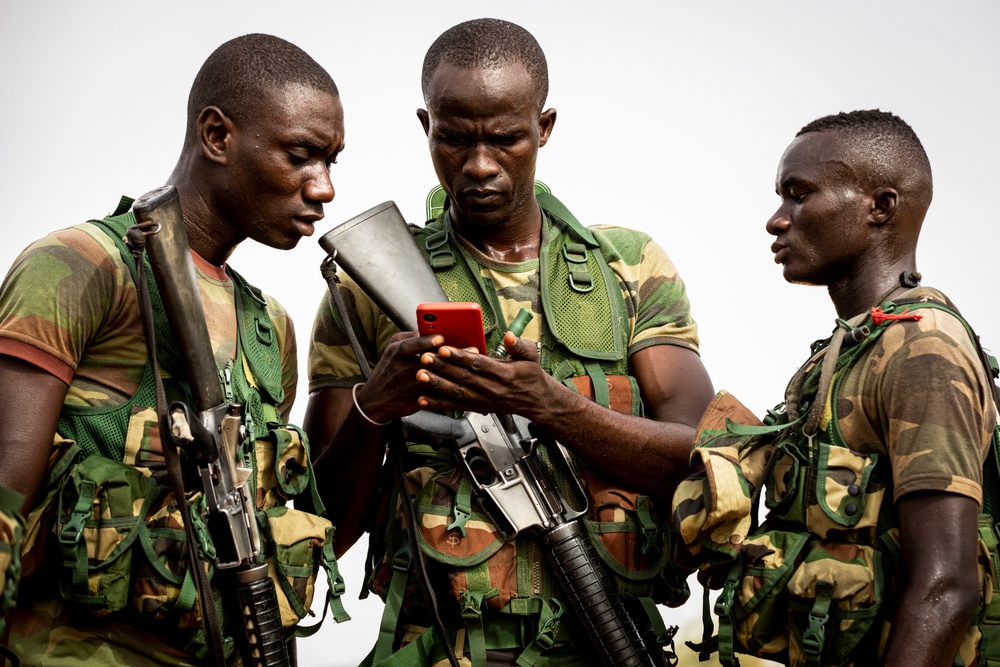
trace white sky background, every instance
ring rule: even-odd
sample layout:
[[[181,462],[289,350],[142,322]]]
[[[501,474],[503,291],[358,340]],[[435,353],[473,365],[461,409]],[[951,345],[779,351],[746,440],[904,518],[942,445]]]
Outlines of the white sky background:
[[[876,107],[895,112],[913,125],[931,158],[936,188],[917,257],[927,284],[945,289],[993,349],[1000,349],[1000,318],[995,293],[999,219],[990,199],[1000,184],[997,75],[1000,70],[1000,4],[990,1],[875,1],[643,2],[635,0],[556,2],[520,0],[500,2],[69,2],[0,0],[0,267],[6,269],[24,246],[48,231],[110,213],[121,194],[139,195],[163,183],[176,161],[183,136],[187,93],[201,62],[224,40],[249,32],[270,32],[300,45],[330,71],[342,92],[347,148],[331,173],[337,193],[315,235],[287,253],[244,243],[231,258],[235,268],[285,305],[296,321],[302,376],[313,312],[326,287],[317,269],[324,254],[315,240],[333,226],[382,201],[393,199],[410,222],[423,222],[425,196],[436,180],[414,110],[422,105],[419,82],[422,57],[436,36],[459,21],[490,15],[520,23],[535,35],[548,56],[551,82],[548,104],[560,111],[552,138],[540,154],[537,173],[585,224],[612,223],[643,229],[665,247],[685,279],[701,333],[703,358],[717,388],[728,388],[759,414],[776,403],[811,341],[831,332],[834,313],[824,290],[786,284],[773,261],[764,224],[777,205],[773,179],[779,156],[801,126],[826,113]],[[381,601],[358,601],[364,545],[360,544],[341,561],[348,588],[345,604],[355,620],[339,626],[328,620],[319,636],[300,642],[300,665],[356,665],[376,639]],[[665,612],[690,638],[700,633],[700,593],[681,610]],[[301,422],[307,396],[303,377],[292,421]],[[684,662],[697,660],[681,646]]]

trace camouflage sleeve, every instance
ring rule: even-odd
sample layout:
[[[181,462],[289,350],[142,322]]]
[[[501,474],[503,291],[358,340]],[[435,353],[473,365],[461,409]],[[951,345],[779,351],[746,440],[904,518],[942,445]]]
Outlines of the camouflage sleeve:
[[[664,250],[646,234],[620,227],[599,226],[592,229],[606,248],[611,245],[615,251],[606,253],[610,267],[618,276],[629,311],[631,334],[628,354],[632,354],[646,347],[663,344],[679,345],[697,352],[699,342],[696,324],[692,317],[685,286],[674,265]]]
[[[55,360],[71,379],[88,345],[105,322],[108,312],[122,297],[124,276],[103,247],[90,236],[77,228],[69,228],[49,235],[32,244],[15,260],[0,290],[0,335],[4,351],[39,365],[18,349],[31,348]]]
[[[20,551],[24,536],[24,521],[19,512],[24,500],[23,495],[0,485],[0,639],[4,636],[5,614],[16,605],[16,595],[20,580]]]
[[[360,367],[355,355],[331,294],[327,290],[322,298],[314,321],[308,355],[308,375],[310,392],[329,387],[350,387],[363,379]],[[355,324],[354,329],[370,366],[374,366],[392,336],[399,330],[346,274],[340,272],[341,284],[340,293]]]
[[[962,323],[948,313],[929,308],[920,310],[922,320],[901,322],[886,329],[872,354],[869,381],[861,386],[873,386],[878,393],[879,421],[887,426],[885,438],[892,462],[895,499],[919,491],[941,491],[965,495],[982,502],[982,465],[990,442],[996,414],[986,376]]]

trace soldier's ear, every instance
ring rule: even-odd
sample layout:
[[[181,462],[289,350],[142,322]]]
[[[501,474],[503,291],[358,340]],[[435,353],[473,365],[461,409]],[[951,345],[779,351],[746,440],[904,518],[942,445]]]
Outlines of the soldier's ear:
[[[429,115],[427,110],[421,108],[416,110],[416,114],[423,128],[425,135],[429,135]]]
[[[898,193],[894,188],[884,187],[876,189],[873,193],[871,216],[873,224],[884,224],[890,221],[894,216],[897,210],[898,204]]]
[[[555,124],[557,112],[553,107],[548,109],[540,114],[539,123],[540,134],[539,137],[539,147],[543,146],[547,143]]]
[[[226,164],[228,150],[231,144],[235,127],[233,121],[220,108],[213,106],[208,106],[199,115],[197,127],[199,142],[203,155],[209,160],[218,164]]]

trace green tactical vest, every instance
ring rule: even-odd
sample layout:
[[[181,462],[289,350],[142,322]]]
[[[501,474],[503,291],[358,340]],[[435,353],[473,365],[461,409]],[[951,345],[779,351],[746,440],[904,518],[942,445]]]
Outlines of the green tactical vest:
[[[472,485],[457,468],[452,454],[409,442],[406,469],[424,468],[431,477],[414,499],[423,553],[448,568],[451,593],[460,605],[474,667],[484,663],[485,650],[522,649],[520,664],[544,664],[545,647],[570,637],[554,582],[536,539],[519,539],[507,544],[472,503]],[[543,329],[539,361],[544,369],[574,391],[581,391],[580,379],[589,378],[595,402],[610,408],[609,381],[627,381],[631,388],[631,404],[615,406],[622,411],[641,416],[642,405],[636,380],[628,374],[628,315],[619,283],[608,262],[618,258],[618,250],[610,244],[604,245],[549,193],[538,193],[537,200],[545,213],[539,257]],[[584,522],[596,549],[613,574],[620,592],[645,618],[636,622],[665,642],[673,636],[664,626],[654,601],[680,605],[690,594],[682,576],[671,569],[666,510],[656,511],[648,497],[621,489],[585,469],[580,472],[587,486],[591,510]],[[481,307],[488,349],[497,349],[507,328],[494,284],[481,274],[478,264],[456,240],[446,211],[413,234],[449,300],[477,302]],[[395,525],[386,532],[386,557],[373,585],[386,601],[381,633],[369,663],[383,666],[417,664],[433,642],[430,630],[396,654],[390,653],[412,559],[406,531]],[[455,527],[462,530],[464,549],[459,556],[440,547],[451,541]],[[516,559],[518,582],[508,589],[500,581]]]
[[[752,434],[778,433],[769,467],[765,503],[769,511],[767,521],[747,536],[730,570],[714,610],[719,617],[719,660],[724,664],[734,664],[734,650],[796,666],[841,665],[875,658],[885,615],[892,611],[883,604],[890,596],[896,568],[901,560],[889,462],[874,454],[853,452],[839,430],[837,397],[848,370],[895,321],[890,318],[876,325],[871,315],[845,335],[834,369],[837,374],[826,396],[817,399],[822,365],[815,361],[830,348],[830,339],[814,344],[813,356],[803,368],[813,367],[801,382],[802,414],[817,400],[824,400],[831,414],[825,428],[810,436],[804,431],[805,414],[788,416],[783,405],[771,412],[769,424]],[[994,525],[1000,514],[1000,470],[997,463],[1000,430],[997,426],[984,469],[983,510],[978,524],[981,544],[990,554],[993,591],[999,591],[998,535]],[[1000,595],[978,609],[974,621],[983,634],[978,665],[1000,666]],[[918,300],[886,302],[880,308],[888,316],[934,307],[953,315],[963,323],[991,378],[996,376],[996,363],[983,352],[975,333],[958,313],[943,303]]]
[[[227,272],[234,282],[238,337],[236,357],[231,372],[220,370],[220,382],[225,386],[227,398],[245,407],[244,424],[249,442],[266,433],[268,424],[276,424],[280,421],[276,407],[285,398],[281,380],[281,354],[262,293],[227,266]],[[155,408],[154,368],[147,362],[139,389],[124,405],[110,407],[66,406],[61,413],[58,428],[60,434],[75,441],[86,454],[98,454],[114,460],[122,460],[128,419],[137,409],[144,407]],[[146,257],[146,272],[155,323],[158,359],[162,367],[171,371],[172,380],[164,383],[169,392],[168,399],[190,400],[177,349],[162,302]],[[132,212],[114,214],[104,219],[90,221],[114,240],[134,280],[138,277],[134,260],[123,240],[126,230],[136,223]],[[252,386],[244,370],[244,358],[252,374],[256,387]]]
[[[56,545],[63,558],[58,580],[59,596],[74,609],[99,617],[120,613],[152,617],[177,647],[205,659],[207,651],[200,625],[195,583],[189,567],[178,572],[179,562],[186,559],[184,520],[191,519],[205,558],[215,556],[211,536],[203,520],[204,497],[193,498],[190,517],[180,516],[160,464],[150,461],[150,434],[158,428],[155,392],[155,370],[147,360],[139,388],[124,405],[110,407],[64,406],[58,422],[58,434],[74,443],[49,472],[46,495],[39,506],[38,516],[54,515]],[[316,489],[306,436],[299,428],[282,423],[276,406],[283,400],[281,353],[262,293],[227,267],[234,284],[238,339],[235,361],[218,372],[226,400],[243,407],[241,440],[236,454],[251,471],[247,484],[257,504],[256,519],[264,546],[260,559],[272,562],[282,624],[289,628],[309,614],[319,567],[327,571],[329,607],[338,622],[348,619],[339,598],[345,589],[332,550],[333,526],[323,517],[284,506],[293,497],[306,497],[320,516],[325,511]],[[146,256],[145,271],[153,313],[158,361],[170,374],[163,379],[168,401],[191,399],[167,316]],[[113,239],[134,280],[139,277],[133,256],[122,239],[135,220],[129,208],[133,200],[124,197],[113,215],[89,222]],[[295,636],[309,636],[318,626],[294,628]],[[233,644],[226,638],[227,655]]]

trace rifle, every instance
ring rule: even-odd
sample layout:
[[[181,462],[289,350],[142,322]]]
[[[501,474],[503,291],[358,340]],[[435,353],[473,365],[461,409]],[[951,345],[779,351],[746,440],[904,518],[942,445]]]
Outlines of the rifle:
[[[548,546],[546,558],[601,661],[608,667],[654,667],[654,662],[615,588],[613,580],[578,521],[588,511],[585,491],[562,445],[546,438],[534,424],[517,415],[467,413],[456,419],[423,410],[400,420],[403,439],[450,447],[471,482],[481,507],[507,541],[524,532],[533,532]],[[318,239],[328,256],[326,262],[339,261],[351,277],[402,331],[416,330],[415,305],[425,301],[442,301],[443,291],[394,203],[388,201],[347,221]],[[541,443],[563,470],[583,508],[575,510],[566,500],[537,452]],[[356,354],[360,354],[347,313],[340,313]],[[329,284],[339,308],[341,302],[334,279]],[[373,237],[386,252],[371,252]],[[367,368],[362,354],[358,362]]]
[[[161,424],[165,456],[176,455],[175,445],[184,451],[204,496],[208,529],[216,552],[211,560],[223,589],[223,600],[231,605],[234,632],[244,666],[282,667],[291,665],[273,582],[268,575],[268,565],[257,561],[262,550],[253,504],[246,483],[252,470],[240,466],[235,457],[240,437],[242,407],[225,401],[201,302],[177,191],[170,185],[149,192],[134,202],[133,210],[144,239],[151,266],[190,387],[192,406],[174,401],[167,410],[166,425]],[[219,661],[221,645],[213,646],[211,623],[217,624],[214,597],[205,577],[199,587],[206,638]],[[196,541],[188,530],[190,567],[203,574]],[[172,477],[179,503],[186,503],[183,484],[178,475]],[[189,512],[185,511],[185,527],[191,524]],[[141,290],[146,281],[139,280]]]

